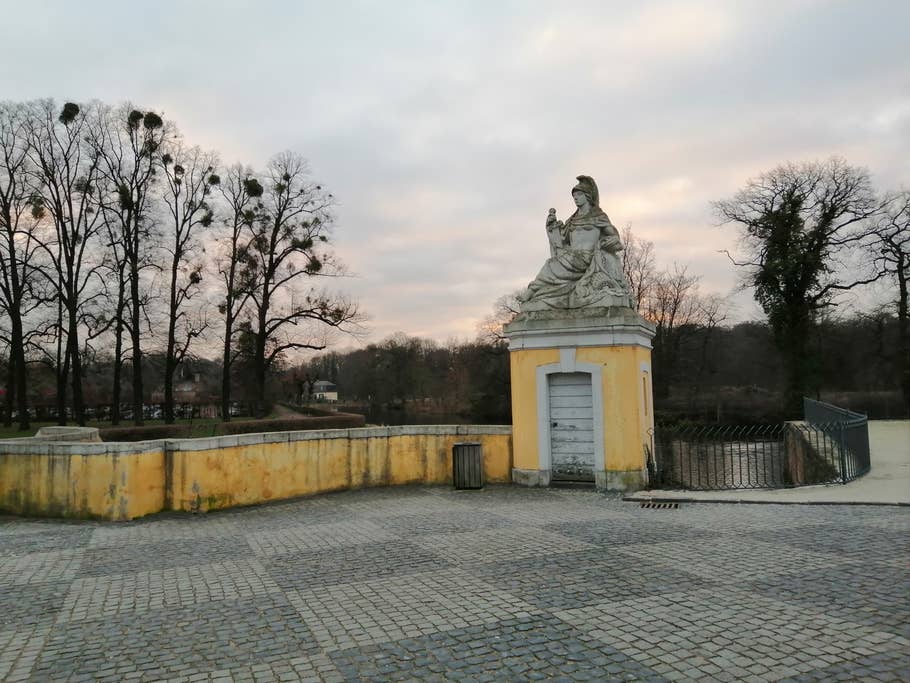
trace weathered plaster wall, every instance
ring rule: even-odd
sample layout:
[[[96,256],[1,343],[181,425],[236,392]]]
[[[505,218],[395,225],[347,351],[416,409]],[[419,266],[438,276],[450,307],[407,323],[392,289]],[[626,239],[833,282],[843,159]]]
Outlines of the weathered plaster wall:
[[[536,380],[537,367],[559,362],[559,349],[532,349],[512,351],[510,355],[512,414],[514,438],[514,468],[525,470],[538,470],[539,452],[538,415]]]
[[[68,444],[40,442],[27,443],[20,441],[6,443],[0,442],[0,511],[26,515],[121,520],[131,519],[162,510],[165,498],[165,450],[163,442],[141,442],[125,444]]]
[[[620,346],[581,347],[574,352],[577,362],[601,366],[601,385],[603,400],[603,437],[604,469],[608,472],[627,472],[640,473],[645,465],[645,445],[652,443],[653,413],[650,372],[651,350],[641,346]],[[560,362],[560,349],[515,349],[510,353],[514,434],[514,463],[518,470],[537,470],[540,452],[538,414],[537,367]]]
[[[452,446],[458,442],[477,441],[483,444],[485,478],[488,483],[509,482],[511,475],[511,431],[510,427],[444,426],[408,426],[297,433],[271,434],[238,436],[225,443],[225,438],[185,440],[174,443],[170,456],[172,460],[171,509],[202,511],[330,491],[364,487],[409,484],[444,484],[452,482]]]
[[[510,426],[407,426],[374,428],[252,434],[199,439],[166,440],[134,443],[52,444],[20,440],[0,442],[0,511],[27,515],[125,520],[164,510],[205,511],[343,489],[404,484],[444,484],[452,482],[452,446],[459,442],[481,442],[487,483],[510,482],[512,465],[512,439]]]

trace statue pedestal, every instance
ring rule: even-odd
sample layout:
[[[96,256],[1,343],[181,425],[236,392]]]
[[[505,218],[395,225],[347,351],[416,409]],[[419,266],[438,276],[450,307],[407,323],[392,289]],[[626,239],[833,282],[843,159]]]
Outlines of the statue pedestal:
[[[510,344],[513,433],[513,482],[530,486],[546,486],[559,481],[592,481],[598,489],[633,491],[645,486],[648,454],[653,452],[653,409],[651,379],[651,343],[655,327],[629,308],[600,308],[592,309],[524,312],[504,328]]]

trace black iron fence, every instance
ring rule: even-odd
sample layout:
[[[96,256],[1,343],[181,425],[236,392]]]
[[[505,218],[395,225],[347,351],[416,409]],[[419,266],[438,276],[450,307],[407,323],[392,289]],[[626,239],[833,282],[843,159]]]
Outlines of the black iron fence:
[[[805,420],[780,424],[739,426],[721,425],[683,425],[658,427],[655,434],[655,452],[648,460],[651,488],[677,488],[695,490],[713,490],[778,488],[827,483],[846,483],[869,471],[869,452],[866,416],[806,399]]]
[[[867,473],[871,467],[868,432],[868,420],[866,415],[815,400],[804,398],[804,421],[824,434],[827,442],[833,446],[834,454],[839,457],[838,468],[842,483],[847,483]]]

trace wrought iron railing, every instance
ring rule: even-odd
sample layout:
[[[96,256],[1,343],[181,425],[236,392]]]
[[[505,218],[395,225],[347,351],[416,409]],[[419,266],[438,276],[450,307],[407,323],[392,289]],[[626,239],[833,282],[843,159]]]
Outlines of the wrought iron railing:
[[[823,433],[836,446],[836,452],[839,457],[838,467],[841,483],[847,483],[867,473],[871,466],[868,431],[868,420],[866,415],[804,397],[804,412],[805,422]]]
[[[679,488],[701,490],[713,490],[780,487],[787,485],[783,454],[784,450],[783,425],[736,426],[724,425],[690,426],[658,427],[655,434],[656,458],[655,488]]]
[[[827,408],[840,409],[807,399],[806,420],[767,425],[689,425],[659,426],[655,433],[655,454],[649,456],[648,468],[652,488],[678,488],[694,490],[714,490],[780,488],[823,483],[846,483],[869,471],[868,431],[865,416],[845,411],[834,414]]]

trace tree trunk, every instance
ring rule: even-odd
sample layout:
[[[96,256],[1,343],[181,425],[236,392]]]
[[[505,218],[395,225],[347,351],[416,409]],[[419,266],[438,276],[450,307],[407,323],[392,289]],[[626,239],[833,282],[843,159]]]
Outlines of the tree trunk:
[[[4,401],[4,410],[3,423],[5,427],[11,427],[13,420],[12,414],[15,397],[15,372],[12,348],[11,350],[7,370],[7,389]]]
[[[908,417],[910,417],[910,318],[910,293],[908,289],[907,264],[900,258],[897,265],[897,274],[899,290],[898,307],[898,370],[901,380],[901,387]]]
[[[23,290],[19,277],[20,273],[15,236],[10,236],[8,243],[9,265],[9,285],[8,292],[10,299],[7,312],[11,325],[10,348],[10,371],[7,386],[8,398],[15,396],[18,413],[19,431],[26,431],[30,429],[27,401],[26,369],[22,315],[22,296]],[[14,225],[8,211],[3,220],[8,227]],[[11,413],[8,413],[7,419],[12,422]],[[12,402],[8,401],[11,408]]]
[[[172,424],[174,420],[173,377],[176,367],[175,349],[176,343],[177,289],[177,271],[179,264],[179,251],[176,251],[171,266],[171,274],[169,304],[167,345],[165,362],[164,385],[164,418],[166,424]]]
[[[235,320],[235,313],[234,309],[235,299],[234,292],[237,263],[237,254],[238,232],[235,222],[230,265],[226,284],[225,309],[225,330],[224,339],[221,396],[222,421],[231,421],[231,380],[233,324]]]
[[[70,311],[69,319],[68,347],[71,360],[71,379],[74,417],[78,425],[85,426],[85,421],[82,376],[81,356],[79,347],[78,330],[78,317],[76,311]]]
[[[223,350],[223,359],[221,389],[221,405],[222,421],[231,421],[230,399],[231,397],[231,360],[232,350],[231,348],[233,319],[231,315],[231,308],[232,302],[229,297],[226,308],[225,329],[225,334]]]
[[[255,385],[255,394],[254,417],[259,418],[265,417],[265,336],[263,326],[261,326],[259,331],[256,335],[256,342],[254,363]]]
[[[121,385],[122,363],[123,325],[124,293],[122,283],[119,288],[117,310],[117,317],[115,325],[115,348],[113,364],[113,376],[111,396],[111,421],[112,425],[118,425],[120,420]]]
[[[130,304],[131,322],[132,362],[132,386],[133,424],[140,427],[143,423],[143,393],[142,360],[140,336],[141,330],[141,306],[139,292],[139,272],[137,258],[134,253],[131,258],[130,269],[130,290],[131,300]]]
[[[810,373],[809,364],[810,360],[807,353],[808,335],[808,325],[804,328],[800,326],[785,335],[781,350],[784,357],[786,384],[784,394],[784,410],[787,419],[800,419],[803,414],[803,397],[808,393]]]
[[[175,419],[174,410],[173,376],[175,371],[175,363],[170,351],[166,354],[165,364],[164,387],[164,420],[166,424],[173,424]]]
[[[254,371],[255,377],[255,408],[254,417],[263,418],[266,414],[265,390],[266,386],[266,363],[265,358],[267,338],[266,317],[269,304],[269,297],[267,293],[263,295],[258,314],[258,327],[255,337]]]
[[[18,421],[20,431],[26,431],[30,429],[30,424],[27,406],[27,385],[22,322],[18,307],[15,311],[10,311],[11,324],[11,351],[10,355],[11,367],[10,377],[12,381],[8,383],[7,388],[15,393],[17,409],[19,414]]]
[[[69,354],[63,347],[63,307],[61,298],[58,303],[56,354],[56,396],[57,418],[58,425],[66,425],[66,399],[69,363],[70,359]]]

